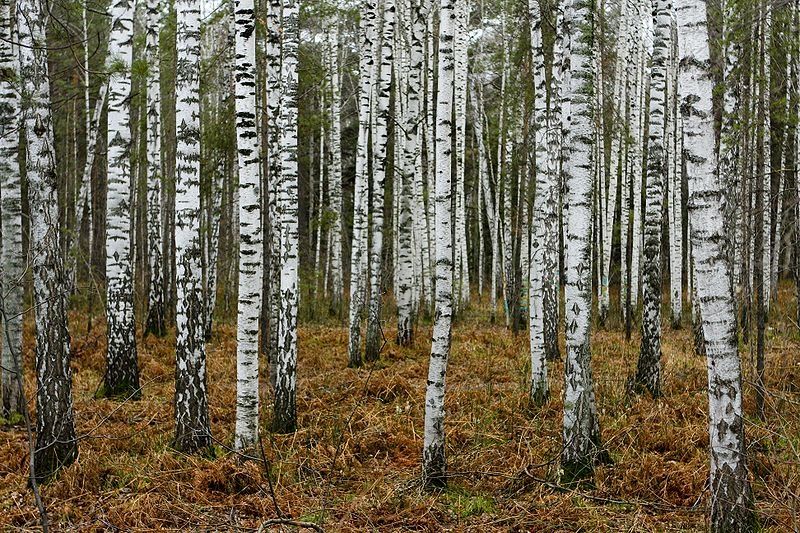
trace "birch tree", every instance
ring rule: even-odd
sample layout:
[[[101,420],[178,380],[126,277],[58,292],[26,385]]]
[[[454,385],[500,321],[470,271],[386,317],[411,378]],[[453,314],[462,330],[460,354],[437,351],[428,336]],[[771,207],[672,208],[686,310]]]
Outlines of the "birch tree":
[[[645,223],[643,259],[643,293],[642,338],[635,382],[640,389],[645,389],[655,397],[661,395],[661,300],[662,290],[661,267],[661,242],[663,211],[664,185],[667,174],[664,144],[665,140],[666,91],[667,65],[672,30],[671,25],[671,0],[655,0],[653,16],[654,35],[649,108],[649,140],[647,152],[647,174]]]
[[[107,335],[108,339],[103,394],[110,397],[119,396],[140,396],[133,295],[133,265],[131,249],[131,138],[130,115],[131,83],[131,71],[133,52],[133,4],[131,0],[114,0],[110,6],[111,23],[107,68],[111,75],[109,83],[107,144],[107,214],[106,229]]]
[[[382,328],[381,323],[383,231],[385,203],[384,192],[388,160],[388,142],[389,108],[391,93],[395,15],[395,0],[384,0],[383,9],[383,20],[380,45],[380,61],[376,86],[375,121],[375,129],[373,133],[373,147],[371,241],[369,257],[370,275],[370,295],[367,322],[365,357],[367,361],[377,360],[382,344]]]
[[[165,285],[162,264],[163,231],[161,221],[162,217],[161,112],[161,96],[159,38],[162,25],[163,7],[161,0],[147,0],[147,27],[145,51],[148,63],[147,82],[147,162],[148,166],[147,183],[147,252],[149,272],[148,311],[145,328],[145,334],[151,333],[160,337],[166,333],[165,321],[164,296]]]
[[[602,193],[606,195],[603,217],[602,246],[602,262],[600,280],[599,316],[601,324],[605,324],[610,303],[610,285],[613,227],[616,219],[617,205],[616,201],[619,187],[620,165],[623,141],[626,136],[624,121],[619,119],[625,117],[625,109],[627,82],[627,63],[631,60],[628,56],[631,43],[632,34],[630,24],[631,0],[623,0],[620,7],[619,26],[617,34],[616,51],[615,74],[612,103],[613,115],[611,134],[610,157],[610,170],[607,190],[601,189]],[[628,220],[622,219],[621,223],[625,224]],[[623,241],[622,246],[627,246]]]
[[[278,433],[290,433],[295,431],[297,423],[296,410],[297,321],[298,293],[298,225],[297,104],[299,30],[298,26],[299,4],[297,0],[284,0],[282,6],[281,77],[282,96],[280,121],[281,127],[280,141],[281,173],[279,188],[278,209],[281,220],[280,275],[281,310],[278,325],[278,354],[272,429]]]
[[[59,244],[60,240],[57,167],[56,167],[46,39],[44,6],[37,0],[19,0],[16,12],[19,46],[22,113],[27,151],[25,165],[30,213],[30,252],[33,277],[33,307],[35,311],[35,353],[37,382],[36,405],[36,444],[33,463],[38,482],[48,479],[77,458],[78,449],[73,414],[70,357],[70,341],[66,317],[67,294],[64,266]]]
[[[2,245],[0,251],[0,311],[2,315],[2,356],[0,362],[2,407],[0,415],[10,422],[19,418],[23,408],[19,374],[22,370],[23,326],[23,276],[25,268],[22,243],[22,196],[19,155],[20,101],[18,88],[20,68],[18,51],[13,43],[18,42],[12,17],[11,0],[1,0],[0,5],[0,71],[4,74],[0,79],[0,186],[2,190]]]
[[[374,0],[367,0],[362,6],[359,31],[359,53],[358,134],[353,202],[354,209],[351,255],[349,324],[349,366],[356,367],[362,365],[361,350],[361,326],[365,292],[367,268],[367,209],[368,183],[367,179],[371,117],[372,78],[374,61],[373,53],[376,22],[376,5]]]
[[[253,0],[236,0],[234,4],[235,56],[235,102],[239,187],[239,272],[237,338],[237,388],[235,445],[237,449],[246,449],[254,446],[258,434],[259,382],[258,341],[259,321],[261,313],[262,251],[259,157],[260,150],[258,134],[256,127],[256,61],[255,6]]]
[[[541,28],[542,20],[541,10],[538,0],[529,0],[529,7],[531,22],[531,44],[533,65],[534,105],[535,186],[536,190],[533,206],[532,237],[530,243],[529,312],[531,372],[530,401],[536,405],[543,405],[549,397],[549,388],[547,377],[544,307],[546,266],[553,264],[553,252],[557,253],[557,242],[553,242],[556,236],[557,219],[552,218],[558,191],[555,176],[548,171],[548,159],[547,130],[548,125],[545,65]]]
[[[331,160],[329,174],[329,205],[333,215],[330,233],[330,245],[329,254],[331,266],[332,308],[338,316],[340,312],[343,298],[342,233],[343,223],[342,176],[341,127],[341,104],[339,47],[340,33],[338,14],[334,21],[334,29],[330,45],[330,52],[331,120],[330,136],[331,140]]]
[[[594,152],[593,116],[594,92],[592,82],[594,69],[593,54],[593,17],[591,3],[584,0],[573,0],[565,16],[568,25],[563,38],[570,40],[570,80],[568,88],[570,102],[567,121],[571,124],[564,142],[568,158],[563,170],[567,188],[566,201],[568,205],[565,266],[566,273],[565,302],[566,346],[563,433],[563,446],[561,454],[562,478],[568,482],[592,476],[594,464],[602,454],[599,425],[595,402],[591,363],[590,333],[591,293],[591,240],[593,177],[592,157]]]
[[[704,334],[708,374],[709,420],[711,463],[710,481],[711,509],[710,527],[712,531],[749,531],[753,529],[752,498],[745,459],[744,422],[742,415],[742,376],[736,336],[734,307],[729,266],[723,253],[724,227],[720,183],[715,176],[717,160],[715,148],[709,44],[705,3],[699,0],[677,0],[677,16],[681,46],[679,77],[680,105],[687,142],[685,148],[689,189],[689,211],[697,295]]]
[[[423,481],[427,488],[446,486],[446,466],[444,420],[445,379],[451,344],[453,297],[452,185],[453,103],[455,58],[453,49],[456,29],[455,14],[458,8],[452,0],[442,0],[440,10],[439,41],[437,75],[435,164],[436,176],[435,196],[436,262],[436,307],[426,390],[423,453]]]
[[[564,117],[562,106],[565,83],[569,81],[569,39],[565,47],[564,8],[566,1],[559,4],[556,11],[556,35],[553,45],[553,63],[550,79],[550,103],[548,108],[547,155],[547,171],[555,189],[548,211],[550,252],[544,254],[546,272],[555,273],[544,277],[543,298],[543,319],[545,351],[548,360],[552,361],[561,359],[558,341],[560,290],[560,278],[559,237],[560,231],[558,203],[561,192],[560,188],[564,138],[562,128]],[[563,108],[569,110],[566,104]]]
[[[265,340],[270,379],[273,390],[277,371],[278,347],[278,326],[281,306],[280,275],[281,218],[278,208],[278,195],[281,176],[280,143],[281,121],[281,35],[280,31],[282,8],[280,0],[267,0],[267,15],[265,53],[266,106],[268,114],[265,143],[267,183],[266,205],[269,241],[269,261],[267,277],[269,304],[269,337]]]
[[[201,252],[202,246],[199,228],[200,212],[200,110],[199,106],[200,14],[198,4],[191,0],[176,0],[175,5],[177,16],[176,57],[177,67],[175,80],[177,141],[175,171],[175,224],[174,231],[177,299],[176,320],[175,436],[173,444],[178,450],[189,453],[211,446],[210,426],[208,408],[204,319],[205,308],[203,298]]]
[[[404,127],[395,129],[396,140],[395,163],[400,169],[395,174],[394,184],[398,194],[394,196],[397,212],[396,223],[397,227],[395,255],[396,263],[396,293],[398,322],[397,331],[397,345],[409,346],[413,339],[414,311],[414,257],[413,242],[414,232],[412,210],[414,177],[416,160],[413,134],[412,111],[408,108],[414,104],[418,110],[419,88],[418,70],[413,81],[408,50],[402,47],[405,17],[402,3],[398,3],[397,29],[394,67],[396,72],[395,113],[400,115],[399,119]]]
[[[682,209],[683,207],[681,178],[683,161],[681,156],[682,152],[682,132],[678,115],[677,96],[677,25],[673,8],[672,23],[673,41],[671,46],[667,79],[667,145],[668,177],[667,183],[668,197],[669,251],[671,324],[673,329],[679,328],[681,324],[683,308],[683,225]]]
[[[469,302],[470,283],[467,250],[467,234],[465,172],[467,86],[468,62],[469,0],[456,0],[456,31],[454,39],[454,59],[455,63],[454,84],[455,139],[456,147],[455,162],[456,174],[455,178],[456,188],[454,230],[455,237],[454,262],[458,307],[465,305]]]

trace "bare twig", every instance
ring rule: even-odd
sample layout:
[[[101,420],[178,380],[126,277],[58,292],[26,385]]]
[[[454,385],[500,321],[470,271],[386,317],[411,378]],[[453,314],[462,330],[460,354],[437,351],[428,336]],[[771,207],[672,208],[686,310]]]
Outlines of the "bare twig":
[[[288,525],[308,529],[312,529],[321,533],[324,533],[324,529],[320,526],[314,523],[284,518],[268,519],[261,523],[257,529],[257,533],[260,533],[264,531],[266,527],[273,525]]]

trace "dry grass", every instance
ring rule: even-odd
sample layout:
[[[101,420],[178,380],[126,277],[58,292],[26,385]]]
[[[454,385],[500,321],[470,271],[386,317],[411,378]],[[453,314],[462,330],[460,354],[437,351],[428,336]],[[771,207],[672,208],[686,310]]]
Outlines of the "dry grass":
[[[485,311],[473,310],[456,325],[448,378],[447,435],[450,487],[442,494],[424,493],[419,487],[423,402],[429,345],[428,326],[420,326],[415,346],[405,350],[388,343],[378,366],[356,370],[346,368],[346,329],[312,324],[301,327],[298,393],[299,431],[290,436],[263,435],[278,507],[283,515],[317,523],[329,530],[404,530],[689,531],[705,529],[708,466],[705,362],[692,354],[690,330],[664,331],[664,399],[626,398],[625,381],[635,368],[639,342],[626,343],[620,332],[597,331],[593,338],[594,365],[603,438],[615,464],[597,469],[595,487],[566,493],[553,484],[560,444],[562,365],[552,365],[553,400],[541,410],[530,411],[526,402],[527,336],[516,337],[499,325],[489,326]],[[172,450],[173,341],[148,338],[139,344],[144,390],[142,401],[123,403],[92,399],[102,375],[104,351],[103,329],[73,339],[74,397],[80,445],[80,459],[42,490],[52,523],[60,529],[93,530],[205,529],[218,530],[250,529],[276,514],[262,461],[244,461],[226,450],[234,428],[235,370],[235,335],[232,327],[221,324],[208,348],[212,429],[218,444],[215,458],[181,455]],[[764,425],[749,417],[747,428],[759,520],[765,529],[785,531],[800,527],[796,512],[800,482],[800,368],[796,356],[800,343],[791,322],[781,318],[792,309],[788,285],[771,324],[768,360],[769,422]],[[0,429],[0,528],[36,528],[38,516],[27,488],[27,451],[25,433],[17,427]],[[753,389],[746,385],[746,412],[754,412]],[[750,352],[742,349],[747,375],[752,375]],[[27,376],[27,391],[34,391],[32,373]]]

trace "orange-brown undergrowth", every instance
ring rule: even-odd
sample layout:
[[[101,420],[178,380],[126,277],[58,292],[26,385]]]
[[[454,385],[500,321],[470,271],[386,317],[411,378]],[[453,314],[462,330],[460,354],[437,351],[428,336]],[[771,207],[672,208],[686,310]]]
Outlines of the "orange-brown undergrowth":
[[[556,485],[560,441],[562,364],[551,365],[552,400],[541,410],[530,409],[527,402],[527,335],[514,336],[501,325],[489,325],[486,309],[472,309],[455,325],[448,379],[446,430],[450,483],[443,493],[425,493],[419,484],[429,325],[420,325],[414,345],[406,350],[394,346],[391,321],[387,328],[388,343],[378,365],[355,370],[346,368],[346,328],[307,324],[300,329],[298,397],[299,431],[289,436],[262,434],[277,504],[283,516],[319,524],[328,530],[412,529],[576,531],[692,531],[706,528],[708,461],[705,360],[692,354],[691,329],[663,330],[664,398],[626,397],[626,379],[635,369],[639,341],[625,342],[621,331],[594,331],[593,358],[602,436],[615,464],[596,468],[595,486],[566,492]],[[230,325],[219,325],[208,348],[211,421],[217,448],[206,456],[186,456],[171,450],[174,341],[151,338],[140,341],[143,399],[124,403],[92,398],[102,378],[105,345],[102,326],[87,335],[73,334],[74,403],[80,444],[80,459],[41,491],[54,529],[102,530],[199,529],[223,530],[250,529],[276,515],[263,460],[243,461],[230,451],[235,414],[235,331]],[[800,484],[800,369],[798,336],[790,319],[792,287],[786,286],[770,324],[767,362],[768,422],[748,416],[746,428],[759,522],[768,530],[797,530]],[[37,528],[38,516],[27,482],[27,440],[23,428],[0,428],[0,528]],[[751,351],[743,346],[747,415],[754,413]],[[32,370],[31,327],[26,330],[27,393],[31,399],[35,384]],[[262,392],[262,426],[269,416],[269,392]],[[77,314],[72,321],[81,327],[84,322]]]

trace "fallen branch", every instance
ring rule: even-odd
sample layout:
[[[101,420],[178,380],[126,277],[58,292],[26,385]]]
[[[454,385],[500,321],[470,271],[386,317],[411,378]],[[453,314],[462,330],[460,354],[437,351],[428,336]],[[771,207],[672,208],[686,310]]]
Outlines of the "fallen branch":
[[[267,520],[261,523],[257,529],[257,533],[262,533],[266,527],[274,525],[288,525],[308,529],[312,529],[320,533],[324,533],[324,529],[319,525],[314,523],[301,521],[285,518],[276,518]]]

